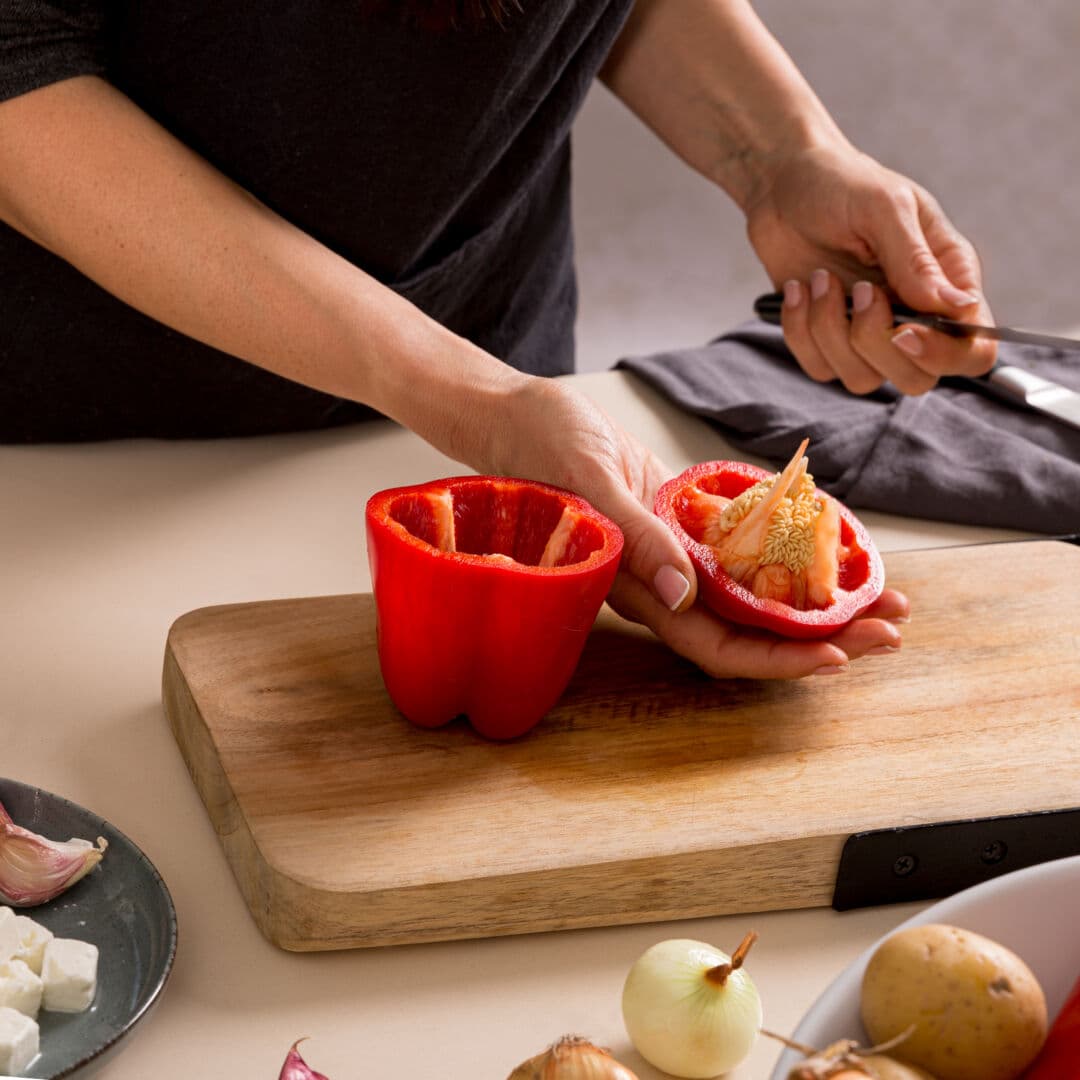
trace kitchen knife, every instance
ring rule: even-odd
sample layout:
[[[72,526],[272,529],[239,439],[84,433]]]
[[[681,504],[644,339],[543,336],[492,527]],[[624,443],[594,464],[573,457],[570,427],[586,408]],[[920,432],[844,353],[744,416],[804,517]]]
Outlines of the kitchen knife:
[[[1080,428],[1080,393],[1017,366],[1005,364],[998,361],[989,372],[979,377],[949,376],[941,379],[942,384],[965,389],[974,389],[1010,404],[1047,415],[1061,422]],[[985,326],[967,323],[937,315],[918,312],[893,301],[894,325],[916,323],[955,337],[986,337],[1009,342],[1046,346],[1062,350],[1080,351],[1080,340],[1030,332],[1004,326]],[[774,293],[760,296],[754,303],[755,312],[762,320],[775,325],[781,325],[782,294]],[[852,300],[848,297],[847,306],[850,314]]]

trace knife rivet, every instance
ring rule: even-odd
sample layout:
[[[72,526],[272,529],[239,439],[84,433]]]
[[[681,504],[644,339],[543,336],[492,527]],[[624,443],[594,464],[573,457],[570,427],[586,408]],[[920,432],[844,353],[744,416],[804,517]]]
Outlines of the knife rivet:
[[[980,857],[983,863],[988,865],[992,865],[1001,861],[1005,858],[1008,849],[1006,844],[1001,841],[994,841],[984,845],[980,853]]]
[[[914,855],[908,854],[899,856],[894,862],[893,867],[893,873],[897,876],[903,877],[912,874],[916,868],[918,860]]]

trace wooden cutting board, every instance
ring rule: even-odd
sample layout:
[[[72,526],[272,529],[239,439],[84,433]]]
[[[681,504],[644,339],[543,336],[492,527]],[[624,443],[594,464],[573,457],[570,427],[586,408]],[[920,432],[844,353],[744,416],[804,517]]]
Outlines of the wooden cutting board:
[[[276,944],[292,950],[334,949],[617,924],[829,904],[844,840],[854,831],[1080,806],[1080,547],[1048,541],[896,553],[886,558],[889,583],[909,592],[914,610],[899,655],[860,660],[845,676],[787,682],[713,681],[604,609],[564,699],[533,733],[509,745],[485,742],[460,721],[438,731],[417,730],[400,717],[385,694],[379,673],[372,597],[360,594],[202,608],[178,619],[168,637],[162,686],[166,715],[259,928]]]

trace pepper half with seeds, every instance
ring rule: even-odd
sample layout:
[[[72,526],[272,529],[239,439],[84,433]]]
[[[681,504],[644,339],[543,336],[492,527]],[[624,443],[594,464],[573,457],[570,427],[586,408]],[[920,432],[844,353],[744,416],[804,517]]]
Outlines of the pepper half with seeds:
[[[743,462],[717,461],[695,465],[659,489],[655,511],[671,527],[688,551],[698,573],[700,594],[708,606],[730,621],[766,628],[787,637],[814,638],[829,636],[863,612],[880,596],[885,584],[883,564],[866,529],[846,507],[816,487],[807,467],[805,440],[783,471],[777,475]]]

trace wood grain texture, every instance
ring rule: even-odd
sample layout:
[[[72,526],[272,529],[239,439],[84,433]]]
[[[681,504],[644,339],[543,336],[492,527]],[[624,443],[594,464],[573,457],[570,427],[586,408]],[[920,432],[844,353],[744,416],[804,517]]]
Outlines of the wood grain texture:
[[[288,950],[317,950],[451,939],[829,904],[842,843],[852,831],[1080,805],[1080,548],[1049,541],[896,553],[886,558],[889,582],[909,593],[914,609],[899,655],[861,660],[846,676],[793,682],[710,681],[644,633],[604,609],[562,702],[530,735],[508,745],[485,742],[459,720],[438,731],[416,730],[397,713],[382,687],[376,652],[373,602],[369,595],[303,598],[200,609],[178,619],[168,637],[163,678],[164,709],[248,905],[266,937]]]

